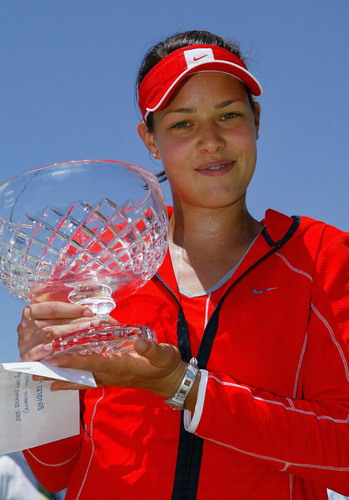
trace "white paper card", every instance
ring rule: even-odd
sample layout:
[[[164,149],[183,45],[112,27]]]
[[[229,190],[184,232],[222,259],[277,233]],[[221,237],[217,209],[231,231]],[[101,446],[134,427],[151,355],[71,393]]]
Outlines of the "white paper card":
[[[2,363],[0,367],[0,455],[37,446],[78,434],[80,430],[79,417],[79,392],[74,390],[50,392],[51,381],[34,382],[31,375],[35,374],[52,377],[52,373],[48,376],[46,368],[42,363],[36,363],[44,367],[33,367],[33,363]],[[5,369],[6,365],[15,365],[20,364],[21,369],[28,369],[29,373],[14,371],[10,369]],[[55,372],[55,379],[63,377]],[[40,373],[35,373],[37,368]]]
[[[0,370],[2,369],[36,375],[54,379],[68,381],[92,387],[96,387],[96,383],[94,378],[92,372],[81,370],[66,368],[56,367],[44,362],[16,362],[12,363],[0,363]]]

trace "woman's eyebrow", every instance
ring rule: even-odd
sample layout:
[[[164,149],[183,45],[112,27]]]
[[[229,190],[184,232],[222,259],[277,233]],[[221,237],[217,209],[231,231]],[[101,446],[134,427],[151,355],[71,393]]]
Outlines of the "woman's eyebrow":
[[[196,112],[196,108],[179,108],[177,109],[170,109],[167,114],[172,113],[192,113]]]
[[[214,106],[215,109],[221,109],[226,107],[236,102],[243,102],[243,100],[238,98],[234,98],[229,100],[223,101]],[[196,108],[186,107],[182,107],[184,108],[169,109],[167,113],[165,114],[176,113],[194,113],[196,112]]]
[[[214,106],[216,110],[217,109],[221,109],[230,105],[233,103],[240,101],[243,101],[240,99],[238,99],[234,98],[236,99],[232,99],[225,101],[224,101]]]

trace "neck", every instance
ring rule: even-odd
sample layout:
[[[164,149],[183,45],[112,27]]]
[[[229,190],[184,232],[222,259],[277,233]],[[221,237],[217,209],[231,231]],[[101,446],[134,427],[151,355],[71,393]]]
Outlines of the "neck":
[[[262,229],[262,224],[253,219],[247,210],[244,203],[242,207],[232,206],[212,209],[195,207],[182,208],[175,203],[170,222],[170,250],[173,267],[179,287],[192,294],[201,293],[214,285],[238,263],[254,239]]]
[[[217,208],[204,208],[192,206],[183,208],[183,206],[174,203],[174,210],[170,222],[170,238],[172,243],[185,249],[188,254],[195,252],[195,256],[208,254],[215,255],[219,258],[220,250],[224,252],[250,243],[260,231],[263,226],[248,213],[244,200],[243,203]]]

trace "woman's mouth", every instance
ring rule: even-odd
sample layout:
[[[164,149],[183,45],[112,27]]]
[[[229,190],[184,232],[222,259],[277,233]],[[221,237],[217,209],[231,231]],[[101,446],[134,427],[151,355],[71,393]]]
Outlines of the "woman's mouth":
[[[234,161],[230,161],[226,160],[228,161],[218,162],[213,162],[206,164],[202,165],[195,170],[199,173],[199,174],[212,176],[215,175],[223,175],[229,172],[233,169],[235,163]]]
[[[228,164],[223,164],[219,165],[207,168],[210,170],[218,170],[225,167]]]

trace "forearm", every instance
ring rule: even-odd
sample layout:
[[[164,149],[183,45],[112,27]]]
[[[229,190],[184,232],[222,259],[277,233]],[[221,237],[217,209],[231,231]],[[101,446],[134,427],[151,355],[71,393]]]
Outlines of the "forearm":
[[[338,390],[337,395],[341,392],[343,397],[337,399],[345,400],[344,393],[347,393],[347,402],[341,404],[328,402],[323,404],[313,401],[279,397],[269,392],[239,384],[226,375],[201,372],[201,387],[207,381],[206,390],[199,389],[196,411],[191,417],[186,413],[186,428],[204,438],[256,460],[261,461],[278,470],[298,475],[346,494],[349,487],[349,460],[347,452],[349,445],[349,428],[348,424],[349,404],[349,395],[347,385]]]

